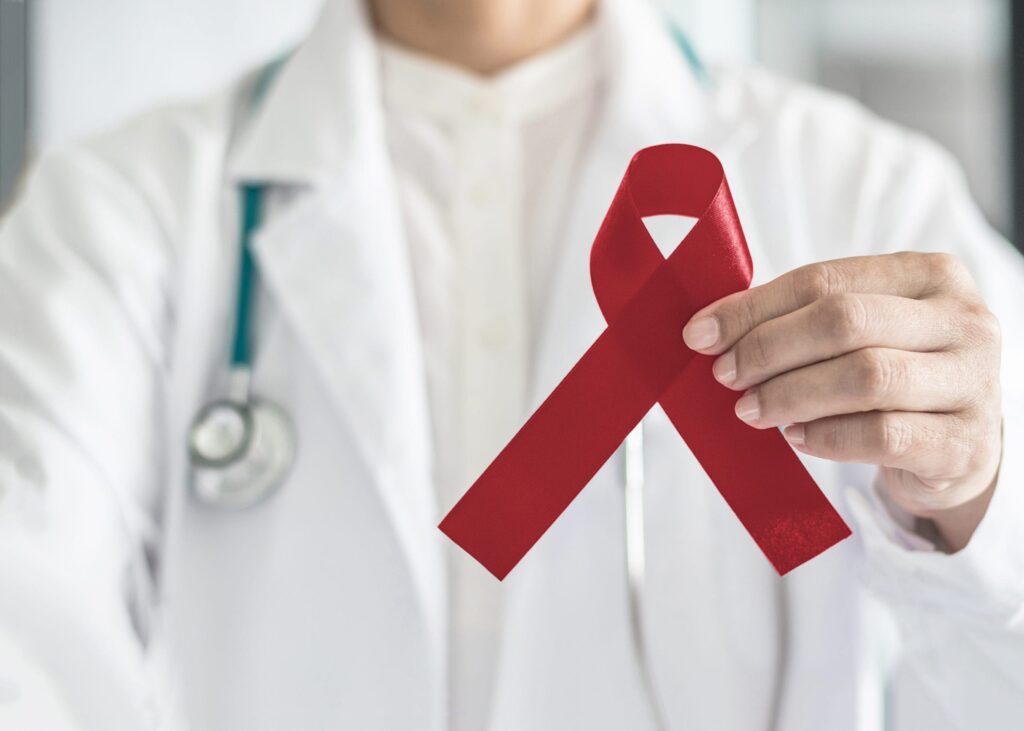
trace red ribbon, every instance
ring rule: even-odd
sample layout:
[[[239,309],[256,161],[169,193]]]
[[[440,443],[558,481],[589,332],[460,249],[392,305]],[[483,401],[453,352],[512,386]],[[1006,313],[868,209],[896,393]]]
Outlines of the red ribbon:
[[[591,248],[592,285],[608,327],[443,520],[439,528],[502,580],[566,508],[657,401],[731,508],[780,575],[784,574],[848,536],[851,531],[829,503],[777,429],[757,430],[741,422],[733,413],[738,394],[714,381],[710,358],[685,347],[680,328],[703,306],[751,284],[752,263],[722,167],[714,154],[697,147],[673,144],[644,148],[633,157]],[[671,213],[698,219],[689,233],[666,260],[647,232],[642,217]]]

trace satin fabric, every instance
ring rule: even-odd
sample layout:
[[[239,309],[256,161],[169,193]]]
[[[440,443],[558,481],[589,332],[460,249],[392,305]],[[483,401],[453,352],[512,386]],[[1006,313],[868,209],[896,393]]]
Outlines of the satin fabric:
[[[609,326],[440,524],[441,529],[502,580],[565,509],[654,404],[658,402],[745,527],[779,573],[783,575],[851,534],[777,430],[757,430],[740,422],[732,411],[738,396],[711,377],[711,359],[688,349],[681,341],[681,326],[702,307],[750,284],[753,266],[722,166],[712,152],[691,145],[667,144],[646,148],[634,155],[595,239],[591,255],[591,275],[595,293]],[[695,225],[666,260],[643,224],[643,217],[669,214],[697,218]]]

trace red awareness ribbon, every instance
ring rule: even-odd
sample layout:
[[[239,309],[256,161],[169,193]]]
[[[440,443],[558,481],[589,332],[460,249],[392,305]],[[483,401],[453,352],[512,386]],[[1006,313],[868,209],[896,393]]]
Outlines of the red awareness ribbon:
[[[850,530],[828,501],[777,429],[759,430],[742,423],[733,412],[738,396],[712,378],[712,358],[689,350],[681,339],[681,327],[701,308],[726,295],[750,287],[752,263],[720,161],[709,151],[688,145],[668,144],[641,149],[630,162],[591,249],[591,278],[595,294],[608,326],[573,368],[441,522],[439,528],[499,579],[503,579],[562,513],[651,408],[658,402],[735,514],[781,576],[850,535]],[[691,230],[666,260],[648,233],[642,217],[672,213],[698,219]]]

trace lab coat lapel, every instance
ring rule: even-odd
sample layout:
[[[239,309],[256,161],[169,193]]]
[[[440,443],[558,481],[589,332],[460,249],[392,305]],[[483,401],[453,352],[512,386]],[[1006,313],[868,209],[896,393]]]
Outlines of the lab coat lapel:
[[[292,195],[269,214],[267,223],[253,239],[260,277],[327,384],[329,400],[342,416],[349,434],[363,456],[409,566],[440,658],[445,608],[442,544],[436,529],[437,509],[431,477],[429,422],[413,285],[387,153],[376,78],[376,54],[361,3],[329,2],[313,34],[283,66],[247,129],[243,131],[228,171],[236,179],[284,184]]]
[[[424,595],[435,595],[442,582],[435,525],[436,507],[430,481],[429,434],[422,378],[422,367],[408,262],[389,198],[389,185],[379,169],[361,168],[356,181],[340,181],[317,192],[270,224],[254,241],[260,271],[276,305],[280,307],[318,367],[336,407],[345,418],[351,437],[363,454]]]

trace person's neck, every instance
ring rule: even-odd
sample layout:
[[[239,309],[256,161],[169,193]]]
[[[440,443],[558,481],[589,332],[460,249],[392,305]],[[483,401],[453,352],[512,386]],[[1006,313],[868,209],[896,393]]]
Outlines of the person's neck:
[[[433,56],[480,74],[492,74],[557,44],[585,24],[593,12],[597,0],[367,0],[376,31],[383,37],[416,51]]]

